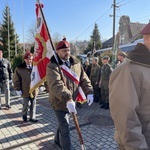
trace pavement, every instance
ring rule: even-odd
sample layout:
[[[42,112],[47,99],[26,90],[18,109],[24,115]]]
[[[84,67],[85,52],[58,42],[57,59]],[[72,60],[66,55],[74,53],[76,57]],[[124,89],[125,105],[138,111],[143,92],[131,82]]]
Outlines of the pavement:
[[[11,109],[7,110],[6,111],[4,103],[4,99],[2,96],[2,110],[0,110],[0,150],[59,150],[59,148],[55,145],[53,140],[55,132],[57,128],[57,121],[53,110],[48,101],[48,93],[44,93],[39,94],[37,98],[37,110],[36,117],[39,121],[36,123],[27,122],[23,122],[21,117],[22,103],[22,98],[11,93]],[[86,150],[117,150],[117,146],[114,140],[114,127],[113,122],[111,118],[109,110],[101,109],[98,103],[94,103],[89,107],[86,103],[82,105],[82,108],[77,108],[77,117],[79,124],[82,137]],[[81,147],[78,136],[72,116],[70,118],[70,128],[71,140],[74,150],[81,150]]]

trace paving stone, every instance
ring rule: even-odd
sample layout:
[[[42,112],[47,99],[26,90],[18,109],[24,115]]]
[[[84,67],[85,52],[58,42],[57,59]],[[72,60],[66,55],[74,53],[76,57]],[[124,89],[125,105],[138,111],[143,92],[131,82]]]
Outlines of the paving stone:
[[[53,140],[56,129],[58,124],[56,119],[55,114],[48,101],[48,93],[43,93],[38,96],[37,103],[37,113],[36,117],[40,121],[36,123],[26,122],[22,122],[22,98],[20,101],[20,98],[15,96],[11,96],[12,101],[11,108],[8,112],[4,109],[0,110],[1,115],[0,116],[0,149],[14,147],[13,150],[51,150],[59,150],[54,144]],[[110,118],[110,111],[108,110],[100,109],[98,103],[94,103],[89,107],[86,103],[82,105],[82,108],[77,108],[77,116],[79,124],[81,130],[81,134],[87,150],[117,150],[117,145],[114,139],[114,127],[112,124],[111,126],[107,125],[103,126],[99,123],[95,124],[89,122],[89,117],[96,116],[106,118]],[[74,150],[80,150],[81,148],[77,132],[71,115],[70,120],[70,128],[71,140]]]
[[[7,141],[6,143],[2,143],[2,147],[5,148],[9,147],[10,145]]]

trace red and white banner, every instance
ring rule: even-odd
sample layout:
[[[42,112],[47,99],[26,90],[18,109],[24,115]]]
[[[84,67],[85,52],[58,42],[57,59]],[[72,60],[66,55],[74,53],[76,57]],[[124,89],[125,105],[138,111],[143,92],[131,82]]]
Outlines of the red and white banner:
[[[44,82],[46,81],[46,69],[48,62],[49,64],[50,59],[53,55],[55,56],[54,50],[47,27],[43,14],[42,10],[43,6],[43,4],[36,4],[36,11],[37,25],[37,29],[35,41],[34,56],[33,63],[33,67],[31,75],[30,93],[31,93]],[[65,66],[61,67],[65,75],[66,73],[69,78],[71,78],[78,86],[79,84],[79,79],[75,73],[67,67]],[[81,87],[77,88],[79,89],[78,95],[76,99],[77,102],[83,103],[86,101],[86,97]],[[57,58],[56,59],[57,61]]]
[[[42,10],[43,6],[43,4],[36,4],[36,10],[37,26],[37,30],[35,39],[34,56],[33,63],[33,67],[31,75],[30,93],[31,93],[44,82],[46,81],[46,67],[49,62],[51,57],[52,57],[53,53],[53,49],[48,32],[48,31],[45,20],[43,14]]]
[[[64,74],[67,76],[78,85],[80,84],[78,83],[80,83],[79,78],[73,71],[66,66],[65,65],[61,65],[61,68]],[[81,87],[79,86],[78,89],[78,94],[76,98],[76,101],[80,103],[82,103],[86,102],[86,97]]]
[[[79,77],[71,70],[65,65],[61,65],[61,68],[64,74],[68,76],[70,79],[71,77],[71,81],[72,79],[78,86],[79,82]]]

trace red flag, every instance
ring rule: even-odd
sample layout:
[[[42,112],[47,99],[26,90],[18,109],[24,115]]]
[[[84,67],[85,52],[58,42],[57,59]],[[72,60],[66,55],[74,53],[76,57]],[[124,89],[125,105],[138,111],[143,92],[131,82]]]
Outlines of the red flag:
[[[31,93],[44,82],[46,81],[46,67],[50,60],[50,59],[53,55],[53,53],[55,57],[58,64],[57,56],[55,53],[55,51],[52,43],[51,38],[48,31],[46,23],[44,18],[43,13],[41,8],[43,8],[43,4],[36,4],[36,9],[37,27],[37,31],[35,41],[34,56],[33,63],[33,67],[31,75],[30,93]],[[76,99],[78,102],[83,103],[86,101],[86,97],[81,87],[79,87],[79,91]],[[75,79],[77,83],[78,81],[79,83],[78,79],[75,78],[75,76],[71,75],[68,77],[72,77],[73,82]]]
[[[46,81],[46,67],[49,62],[51,57],[53,54],[53,46],[50,41],[50,37],[49,34],[46,24],[43,14],[42,10],[43,6],[43,4],[36,4],[36,9],[37,27],[37,31],[35,39],[34,56],[33,63],[33,67],[31,75],[30,93],[31,93],[44,82]]]

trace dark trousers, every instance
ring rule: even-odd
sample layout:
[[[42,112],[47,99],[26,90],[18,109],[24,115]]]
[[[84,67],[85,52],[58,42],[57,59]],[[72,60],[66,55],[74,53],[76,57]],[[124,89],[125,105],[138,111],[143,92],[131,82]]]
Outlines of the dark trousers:
[[[101,86],[101,93],[102,101],[108,103],[109,103],[109,88],[104,88],[106,87]]]
[[[62,149],[65,150],[72,150],[72,148],[70,136],[69,121],[68,123],[65,117],[67,113],[68,112],[62,111],[56,111],[55,109],[55,113],[58,121],[58,128],[56,132],[54,140],[61,145]]]
[[[99,86],[98,88],[98,83],[97,85],[93,86],[94,94],[94,102],[100,102],[101,100],[101,94]]]

